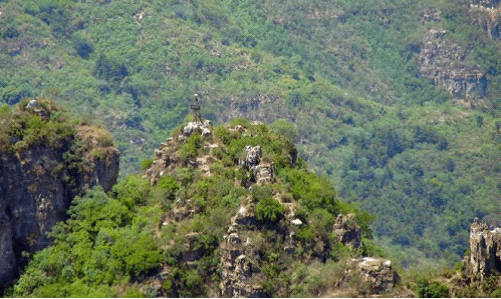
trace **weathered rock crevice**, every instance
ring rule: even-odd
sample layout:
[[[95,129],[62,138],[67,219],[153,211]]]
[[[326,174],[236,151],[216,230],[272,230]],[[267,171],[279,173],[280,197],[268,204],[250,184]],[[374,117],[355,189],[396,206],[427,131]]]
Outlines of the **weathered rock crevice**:
[[[498,6],[499,6],[500,2],[499,0],[470,0],[470,6],[479,6],[487,8],[494,8]]]

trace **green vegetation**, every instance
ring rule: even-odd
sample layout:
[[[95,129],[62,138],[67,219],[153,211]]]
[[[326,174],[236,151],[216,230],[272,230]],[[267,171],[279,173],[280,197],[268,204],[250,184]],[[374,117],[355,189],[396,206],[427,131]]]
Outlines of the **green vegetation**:
[[[252,237],[252,246],[265,278],[262,282],[263,291],[268,295],[291,296],[317,296],[332,287],[333,282],[341,278],[339,272],[347,258],[361,254],[344,248],[332,234],[332,226],[339,209],[354,211],[360,219],[367,218],[366,214],[347,204],[341,205],[336,198],[332,184],[307,171],[306,165],[300,158],[293,164],[290,156],[294,151],[292,140],[261,125],[253,125],[239,118],[229,125],[216,127],[211,141],[226,146],[212,153],[206,151],[209,142],[204,138],[191,136],[182,143],[173,143],[170,150],[185,161],[207,154],[211,156],[210,176],[203,175],[203,171],[198,168],[179,166],[160,177],[155,185],[137,175],[130,175],[120,181],[108,194],[98,187],[88,191],[85,196],[75,198],[68,212],[69,218],[66,222],[57,224],[51,234],[55,244],[36,253],[16,285],[6,293],[13,296],[56,297],[115,297],[168,295],[186,297],[208,296],[219,289],[221,278],[220,254],[221,244],[230,224],[230,219],[243,205],[253,210],[260,229],[249,232]],[[259,185],[247,182],[250,178],[247,171],[238,166],[238,157],[248,144],[262,146],[265,159],[275,159],[278,176],[273,184]],[[297,252],[289,254],[284,253],[283,243],[286,237],[277,233],[292,225],[285,218],[285,207],[276,198],[298,207],[297,215],[306,223],[298,233],[299,246]],[[185,154],[187,147],[197,143],[196,156]],[[160,277],[160,288],[152,288],[151,277]],[[326,255],[307,267],[305,263],[322,255]],[[242,126],[244,132],[229,130],[237,125]],[[182,214],[188,210],[194,210],[193,214]],[[364,230],[364,235],[370,235],[370,231]],[[312,187],[306,188],[307,180]]]
[[[378,216],[371,227],[377,243],[392,251],[400,251],[399,259],[405,268],[425,263],[451,265],[458,261],[467,247],[467,230],[474,216],[492,223],[498,219],[497,201],[501,196],[501,165],[499,159],[501,140],[499,39],[489,37],[469,8],[468,1],[456,0],[340,1],[254,0],[155,1],[135,0],[113,1],[13,0],[0,2],[0,102],[12,105],[27,97],[51,97],[70,111],[91,115],[112,131],[121,153],[121,178],[149,165],[140,165],[183,120],[194,92],[201,94],[202,115],[219,124],[239,114],[272,124],[270,130],[297,141],[299,155],[317,175],[326,176],[313,186],[299,180],[294,170],[280,174],[292,190],[292,197],[311,209],[327,206],[330,212],[336,211],[335,203],[329,202],[333,189],[324,188],[331,181],[336,185],[338,197]],[[476,109],[452,104],[452,96],[419,73],[419,50],[424,34],[430,29],[447,29],[453,42],[468,50],[463,62],[469,65],[479,65],[490,82],[485,94],[473,94],[466,103]],[[55,130],[65,137],[68,132],[56,122],[43,123],[34,116],[27,124],[26,138],[16,146],[22,148]],[[248,141],[232,141],[232,133],[220,126],[221,139],[235,149],[228,154],[219,153],[223,167],[232,164]],[[198,154],[197,140],[190,140],[182,151],[185,158]],[[426,20],[423,15],[436,10],[441,12],[439,21]],[[279,153],[273,160],[281,168],[288,161]],[[304,201],[316,192],[321,192],[321,197]],[[9,144],[4,136],[0,134],[2,144]],[[246,179],[237,173],[238,180]]]
[[[113,144],[112,135],[106,130],[99,126],[92,125],[91,121],[84,118],[75,118],[58,104],[51,100],[40,98],[25,98],[18,105],[11,107],[4,104],[0,108],[0,150],[12,154],[22,155],[24,151],[37,146],[47,146],[62,155],[63,159],[59,165],[52,169],[52,173],[64,172],[64,176],[68,178],[68,172],[81,171],[93,164],[95,159],[103,161],[106,157],[106,153]]]
[[[68,114],[66,113],[57,105],[54,102],[42,99],[37,99],[37,106],[32,108],[25,107],[31,99],[26,99],[14,108],[11,108],[6,105],[0,106],[0,122],[1,126],[0,131],[0,150],[17,151],[22,151],[32,146],[42,144],[47,144],[55,148],[61,148],[71,141],[76,133],[76,126],[80,121],[70,119]]]
[[[268,222],[275,222],[279,220],[283,215],[284,211],[284,207],[274,199],[267,197],[269,198],[264,198],[259,201],[256,206],[256,216],[259,221]]]

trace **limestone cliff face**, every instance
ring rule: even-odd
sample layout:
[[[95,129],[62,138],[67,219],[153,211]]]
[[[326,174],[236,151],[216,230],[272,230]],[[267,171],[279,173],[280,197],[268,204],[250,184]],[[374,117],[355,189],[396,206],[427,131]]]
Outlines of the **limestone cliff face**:
[[[484,95],[488,86],[488,81],[483,71],[476,65],[468,65],[465,60],[468,51],[460,46],[452,42],[448,38],[448,32],[445,30],[439,30],[431,29],[425,36],[422,43],[419,57],[420,71],[423,76],[432,80],[435,85],[442,86],[451,94],[457,98],[467,98],[475,92]]]
[[[242,206],[237,214],[232,219],[232,223],[220,246],[221,262],[221,288],[223,297],[239,298],[250,297],[263,297],[266,295],[262,287],[262,282],[266,280],[266,276],[260,271],[259,260],[256,256],[253,234],[248,230],[241,228],[249,225],[255,228],[258,222],[253,213],[249,213],[248,208]]]
[[[481,281],[495,272],[501,272],[501,228],[496,228],[491,231],[485,223],[475,219],[471,226],[470,237],[470,255],[464,257],[463,263],[466,275],[472,278],[476,277]]]
[[[76,138],[80,141],[85,138],[89,138],[87,148],[82,151],[82,147],[76,147],[74,142],[66,139],[60,147],[56,148],[43,144],[32,146],[25,150],[13,153],[9,151],[0,152],[0,291],[17,277],[27,261],[27,256],[36,251],[47,247],[51,242],[47,235],[55,223],[67,218],[66,211],[70,205],[73,197],[81,193],[84,189],[99,185],[105,190],[109,190],[115,183],[118,175],[119,151],[109,146],[104,146],[85,133],[95,129],[91,127],[80,128]],[[74,154],[72,158],[68,158],[70,154]]]

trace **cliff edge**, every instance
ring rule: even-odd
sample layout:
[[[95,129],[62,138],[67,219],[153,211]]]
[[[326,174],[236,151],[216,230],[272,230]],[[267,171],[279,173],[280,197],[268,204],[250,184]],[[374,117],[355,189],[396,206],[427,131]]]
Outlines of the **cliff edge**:
[[[119,165],[119,151],[112,147],[111,134],[103,129],[73,120],[51,101],[38,99],[22,101],[18,106],[11,108],[5,106],[0,108],[0,261],[0,291],[15,280],[26,264],[31,254],[52,244],[48,234],[55,223],[67,218],[66,212],[74,196],[80,194],[87,188],[99,185],[105,190],[109,190],[116,183]]]

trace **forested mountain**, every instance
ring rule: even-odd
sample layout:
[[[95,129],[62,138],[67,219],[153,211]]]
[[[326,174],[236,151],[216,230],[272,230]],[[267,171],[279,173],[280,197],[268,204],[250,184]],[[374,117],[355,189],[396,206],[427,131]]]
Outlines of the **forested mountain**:
[[[257,1],[158,1],[134,0],[114,1],[15,0],[0,2],[0,100],[12,106],[25,97],[42,96],[55,99],[69,110],[88,115],[100,121],[113,133],[121,153],[121,177],[139,170],[139,166],[186,116],[193,92],[201,95],[202,116],[218,123],[240,116],[269,123],[282,118],[290,120],[296,126],[299,155],[309,162],[315,172],[332,180],[341,199],[356,203],[376,216],[373,226],[374,235],[405,267],[421,265],[430,259],[435,264],[451,264],[459,261],[468,246],[468,228],[474,216],[492,223],[498,221],[501,190],[501,146],[500,90],[499,13],[496,1],[453,0],[423,1],[398,0],[332,1],[261,0]]]
[[[368,213],[338,200],[332,183],[309,172],[305,162],[299,158],[292,140],[294,129],[289,123],[279,120],[269,127],[261,123],[237,119],[228,124],[213,126],[209,121],[184,123],[155,151],[155,159],[143,161],[144,175],[129,175],[111,188],[106,183],[74,198],[68,210],[68,220],[56,222],[53,212],[56,201],[49,197],[33,202],[26,199],[39,194],[38,189],[26,188],[25,205],[36,211],[36,216],[16,205],[2,216],[0,256],[22,256],[31,262],[25,269],[8,269],[2,264],[0,286],[0,295],[19,297],[278,297],[356,296],[380,294],[400,296],[413,292],[399,283],[400,279],[390,260],[378,257],[383,252],[372,243],[369,225],[372,218]],[[18,232],[7,224],[21,222],[41,227],[51,231],[14,236],[13,248],[8,249],[4,240]],[[99,167],[110,160],[108,154],[117,150],[110,149],[93,162]],[[33,156],[31,165],[23,161],[27,173],[33,173],[41,159]],[[80,153],[84,154],[82,168],[90,168],[85,164],[88,153],[77,151],[73,160],[63,154],[66,160],[77,161]],[[37,119],[36,111],[29,110],[24,113],[26,118]],[[110,163],[107,169],[117,177],[117,164]],[[31,147],[20,151],[13,145],[18,156],[34,151]],[[69,165],[62,165],[56,170],[66,174]],[[48,165],[46,174],[58,174]],[[25,249],[20,253],[20,244],[30,244]],[[18,175],[19,182],[32,182]],[[53,122],[45,120],[44,126],[54,126]],[[102,148],[93,148],[93,155]],[[20,272],[18,281],[12,278]]]

